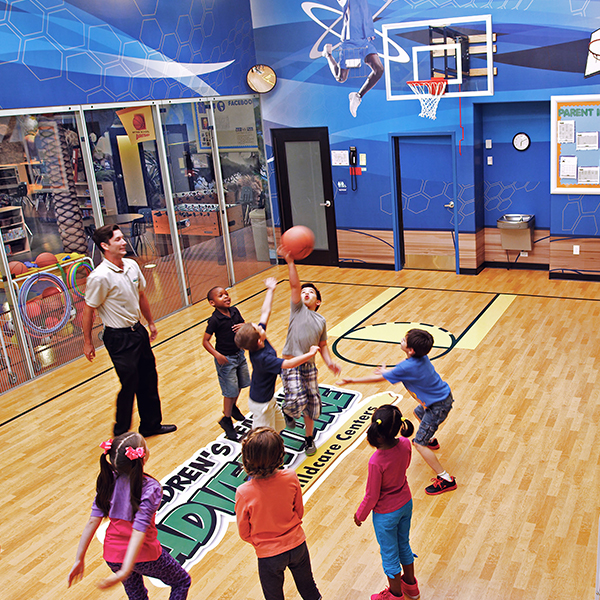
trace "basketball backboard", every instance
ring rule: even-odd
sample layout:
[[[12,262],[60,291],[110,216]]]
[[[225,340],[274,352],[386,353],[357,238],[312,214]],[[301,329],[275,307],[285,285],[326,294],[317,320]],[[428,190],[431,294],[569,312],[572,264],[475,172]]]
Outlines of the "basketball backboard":
[[[495,37],[492,32],[491,15],[383,24],[382,29],[386,91],[387,100],[397,100],[414,99],[414,94],[406,82],[410,81],[444,78],[448,81],[445,97],[494,95],[493,80],[494,72],[493,59]]]
[[[591,35],[584,76],[587,78],[600,72],[600,29],[596,29]]]

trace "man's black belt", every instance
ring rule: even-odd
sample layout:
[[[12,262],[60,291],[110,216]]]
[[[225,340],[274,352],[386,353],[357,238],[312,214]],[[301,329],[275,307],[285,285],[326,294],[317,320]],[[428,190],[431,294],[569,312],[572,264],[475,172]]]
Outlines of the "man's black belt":
[[[108,330],[118,332],[135,331],[141,327],[143,327],[141,323],[139,321],[132,326],[131,326],[123,328],[114,328],[107,326],[104,327],[105,330]]]

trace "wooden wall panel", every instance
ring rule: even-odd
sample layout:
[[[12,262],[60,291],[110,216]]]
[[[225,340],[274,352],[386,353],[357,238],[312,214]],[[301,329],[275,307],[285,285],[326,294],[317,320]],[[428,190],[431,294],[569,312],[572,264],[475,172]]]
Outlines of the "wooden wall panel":
[[[592,272],[600,276],[600,238],[577,238],[563,239],[554,237],[550,245],[550,270],[553,272],[563,270],[570,272]],[[580,255],[574,255],[573,251],[574,244],[580,246]]]
[[[357,230],[337,229],[338,247],[339,258],[340,262],[349,261],[362,262],[378,264],[395,264],[393,230]]]

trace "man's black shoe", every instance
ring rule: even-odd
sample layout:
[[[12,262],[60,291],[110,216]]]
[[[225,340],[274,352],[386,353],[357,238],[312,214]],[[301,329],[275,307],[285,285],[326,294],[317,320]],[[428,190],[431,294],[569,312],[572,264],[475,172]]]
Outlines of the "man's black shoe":
[[[177,430],[177,426],[173,424],[163,424],[159,429],[152,432],[144,432],[140,431],[140,434],[145,438],[153,436],[167,434],[173,432]]]

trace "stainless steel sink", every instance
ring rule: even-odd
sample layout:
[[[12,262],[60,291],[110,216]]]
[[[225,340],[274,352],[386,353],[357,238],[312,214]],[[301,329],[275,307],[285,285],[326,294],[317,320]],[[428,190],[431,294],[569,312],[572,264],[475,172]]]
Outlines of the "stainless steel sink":
[[[497,220],[497,227],[501,229],[524,229],[533,228],[535,224],[535,215],[517,214],[505,214]]]

